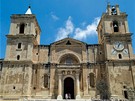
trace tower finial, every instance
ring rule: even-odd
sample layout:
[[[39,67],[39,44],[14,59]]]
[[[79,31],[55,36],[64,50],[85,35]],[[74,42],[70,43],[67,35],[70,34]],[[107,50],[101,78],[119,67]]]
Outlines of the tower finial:
[[[31,10],[31,6],[29,4],[28,9],[25,14],[32,14]]]
[[[30,4],[28,7],[29,8],[31,8]]]

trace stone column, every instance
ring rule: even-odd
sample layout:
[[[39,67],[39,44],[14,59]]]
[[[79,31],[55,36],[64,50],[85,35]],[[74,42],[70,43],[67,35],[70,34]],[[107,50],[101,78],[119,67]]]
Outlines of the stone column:
[[[62,96],[62,74],[58,74],[58,94],[57,99],[63,99]]]
[[[79,74],[76,74],[76,99],[80,99],[81,98],[80,95],[80,87],[79,78]]]

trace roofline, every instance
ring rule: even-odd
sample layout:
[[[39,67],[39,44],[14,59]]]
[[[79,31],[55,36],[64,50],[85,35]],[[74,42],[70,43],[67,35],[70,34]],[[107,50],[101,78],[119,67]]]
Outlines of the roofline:
[[[88,44],[84,42],[73,38],[67,37],[68,38],[64,38],[54,42],[49,45],[51,45],[55,43],[57,43],[66,39],[72,39],[80,42],[87,45]]]

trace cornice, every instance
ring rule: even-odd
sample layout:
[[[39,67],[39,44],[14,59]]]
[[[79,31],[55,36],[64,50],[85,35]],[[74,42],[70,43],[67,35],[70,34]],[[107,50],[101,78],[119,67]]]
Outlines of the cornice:
[[[34,63],[30,60],[17,60],[19,61],[15,60],[4,60],[3,63],[6,64],[32,64]]]

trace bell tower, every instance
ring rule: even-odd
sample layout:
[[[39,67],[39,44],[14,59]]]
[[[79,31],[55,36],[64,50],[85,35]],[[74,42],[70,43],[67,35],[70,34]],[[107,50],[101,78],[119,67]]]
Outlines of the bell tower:
[[[133,54],[131,40],[132,33],[129,32],[127,17],[127,14],[122,12],[120,12],[119,5],[115,5],[115,6],[108,5],[107,8],[107,12],[102,15],[100,22],[97,29],[98,33],[98,37],[99,39],[98,43],[101,44],[104,48],[105,56],[105,60],[122,59],[129,59],[133,58]]]
[[[102,61],[104,61],[105,65],[105,71],[104,71],[106,75],[105,77],[108,83],[109,90],[110,94],[110,97],[114,99],[120,98],[125,99],[129,99],[130,94],[129,96],[128,89],[130,88],[134,89],[135,85],[135,79],[134,77],[135,75],[133,71],[134,71],[135,64],[133,63],[134,59],[135,61],[132,49],[132,38],[131,40],[132,33],[129,32],[127,17],[127,14],[123,12],[120,11],[119,6],[120,5],[115,5],[113,6],[109,5],[108,4],[106,13],[103,13],[101,19],[97,28],[98,34],[98,43],[101,45],[101,49],[103,53],[103,56]]]
[[[19,99],[19,97],[24,96],[28,97],[31,96],[31,89],[32,85],[31,80],[32,76],[33,60],[33,47],[40,44],[40,28],[36,19],[36,17],[35,15],[31,13],[30,6],[25,14],[16,14],[11,16],[11,21],[9,34],[7,35],[7,39],[6,54],[5,58],[3,62],[3,68],[1,76],[2,77],[1,79],[0,86],[1,84],[0,91],[0,95],[4,98],[5,96],[5,99],[11,99],[9,98]]]
[[[30,8],[30,6],[25,14],[20,14],[12,15],[11,18],[10,30],[8,35],[7,36],[7,43],[6,56],[6,60],[31,60],[32,58],[32,50],[34,45],[39,45],[40,43],[40,28],[36,19],[35,15],[32,14]]]

